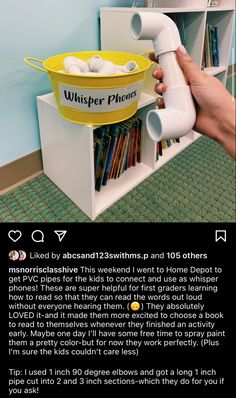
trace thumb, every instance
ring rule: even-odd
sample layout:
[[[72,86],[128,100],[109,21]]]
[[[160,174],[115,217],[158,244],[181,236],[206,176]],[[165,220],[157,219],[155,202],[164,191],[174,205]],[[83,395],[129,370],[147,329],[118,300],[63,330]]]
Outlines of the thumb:
[[[197,84],[201,83],[205,75],[198,66],[193,60],[191,56],[188,54],[184,46],[182,45],[176,50],[176,54],[177,60],[185,75],[190,84]]]

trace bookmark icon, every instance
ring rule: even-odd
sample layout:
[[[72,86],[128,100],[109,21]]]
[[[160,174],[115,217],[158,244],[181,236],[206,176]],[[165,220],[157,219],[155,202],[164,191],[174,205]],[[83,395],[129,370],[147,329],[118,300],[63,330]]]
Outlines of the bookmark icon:
[[[215,242],[217,242],[221,240],[221,241],[226,242],[227,239],[226,230],[216,230],[215,233]]]
[[[60,243],[64,238],[67,232],[67,230],[54,230],[54,232],[58,237]]]

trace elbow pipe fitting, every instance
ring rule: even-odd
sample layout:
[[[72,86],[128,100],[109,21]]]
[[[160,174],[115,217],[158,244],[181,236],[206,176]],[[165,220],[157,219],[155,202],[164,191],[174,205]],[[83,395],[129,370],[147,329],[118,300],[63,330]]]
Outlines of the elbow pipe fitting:
[[[94,72],[98,73],[102,67],[104,62],[100,55],[96,55],[87,61],[87,63],[90,72]]]
[[[102,68],[104,65],[104,61],[100,59],[95,59],[91,61],[89,65],[90,71],[95,73],[99,73]]]
[[[164,53],[174,51],[181,45],[180,35],[177,27],[173,20],[164,14],[155,12],[141,12],[133,15],[131,22],[131,33],[134,39],[139,40],[152,40],[156,57]]]
[[[104,75],[115,75],[116,73],[116,68],[115,64],[111,63],[113,62],[107,61],[103,61],[103,63],[101,69],[99,70],[99,74]]]
[[[97,73],[103,75],[115,75],[116,73],[116,67],[112,62],[104,60],[100,58],[94,58],[89,61],[89,67],[91,72]]]
[[[147,113],[146,124],[149,135],[155,141],[160,141],[164,139],[174,138],[178,138],[189,133],[195,124],[196,117],[196,113],[190,87],[187,84],[182,70],[177,61],[175,51],[181,44],[179,32],[177,27],[174,22],[170,18],[163,14],[154,12],[141,12],[133,15],[131,23],[131,33],[134,39],[152,40],[154,49],[155,55],[159,57],[159,62],[160,66],[164,71],[164,81],[167,85],[167,92],[163,94],[165,105],[165,109],[156,110],[152,110]]]
[[[86,62],[83,61],[76,57],[72,56],[69,56],[65,58],[63,62],[64,68],[66,73],[77,74],[85,73],[89,71],[89,68]]]
[[[151,139],[158,142],[165,139],[178,138],[188,134],[192,129],[195,123],[196,115],[195,108],[190,88],[190,87],[186,85],[181,87],[175,87],[169,88],[165,96],[165,109],[155,110],[150,110],[147,115],[146,122],[147,130]]]
[[[76,58],[72,56],[69,56],[65,58],[63,62],[64,69],[66,73],[75,74],[81,74],[81,70],[77,64],[77,60]]]
[[[135,71],[139,69],[137,63],[134,61],[131,61],[127,62],[124,66],[120,65],[116,65],[117,70],[124,73],[130,73]]]
[[[124,66],[120,65],[116,65],[109,61],[102,59],[100,55],[95,55],[90,59],[86,62],[78,58],[73,56],[69,56],[64,59],[63,63],[66,74],[67,73],[78,75],[81,74],[92,75],[96,74],[103,75],[114,75],[124,73],[129,73],[138,70],[138,66],[135,61],[131,61],[125,64]]]

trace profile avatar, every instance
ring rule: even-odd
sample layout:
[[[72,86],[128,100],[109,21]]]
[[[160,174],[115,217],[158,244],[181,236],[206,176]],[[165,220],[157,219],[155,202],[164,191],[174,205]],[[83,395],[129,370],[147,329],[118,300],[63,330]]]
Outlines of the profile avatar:
[[[9,259],[12,261],[14,261],[18,260],[19,256],[19,254],[16,250],[12,250],[11,252],[10,250],[8,257],[9,255]]]
[[[26,252],[22,250],[19,250],[19,261],[21,261],[25,260],[26,256]]]

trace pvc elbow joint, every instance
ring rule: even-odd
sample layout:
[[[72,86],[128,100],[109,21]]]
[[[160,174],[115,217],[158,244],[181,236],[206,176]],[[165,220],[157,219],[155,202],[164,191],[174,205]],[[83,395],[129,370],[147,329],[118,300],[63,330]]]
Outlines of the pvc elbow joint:
[[[170,138],[178,138],[189,133],[195,124],[196,114],[195,108],[190,88],[187,84],[182,70],[177,61],[175,51],[181,44],[179,32],[177,27],[174,22],[170,18],[163,14],[155,12],[142,12],[133,15],[131,23],[131,33],[134,39],[152,40],[154,49],[155,55],[159,57],[159,62],[160,66],[164,71],[164,81],[167,86],[167,92],[163,94],[165,105],[165,109],[155,110],[148,111],[146,122],[148,132],[151,138],[155,141],[159,141]]]
[[[181,45],[180,35],[177,27],[173,20],[164,14],[155,12],[141,12],[133,15],[131,23],[131,32],[134,39],[139,40],[153,40],[154,49],[156,56],[160,55],[167,52],[174,51]]]
[[[140,69],[135,61],[130,61],[123,66],[121,65],[116,65],[112,62],[107,60],[102,59],[99,54],[94,56],[86,62],[78,58],[73,56],[69,56],[64,59],[63,64],[66,73],[77,75],[84,74],[88,76],[96,75],[94,74],[101,75],[106,75],[113,76],[111,75],[130,73]]]
[[[192,129],[195,123],[196,114],[193,99],[191,93],[190,86],[185,86],[169,89],[165,97],[166,109],[152,110],[148,112],[146,119],[146,124],[149,135],[151,139],[158,142],[165,139],[178,138],[188,134]]]
[[[104,75],[115,75],[116,73],[116,66],[114,65],[115,64],[109,61],[105,61],[104,59],[101,69],[99,70],[99,74]]]
[[[69,56],[65,58],[63,62],[64,68],[66,73],[77,74],[85,73],[89,71],[89,67],[88,67],[87,63],[73,56]]]
[[[117,70],[124,73],[128,73],[133,72],[137,70],[138,70],[138,66],[136,62],[135,61],[131,61],[127,63],[123,66],[119,65],[116,65]]]

